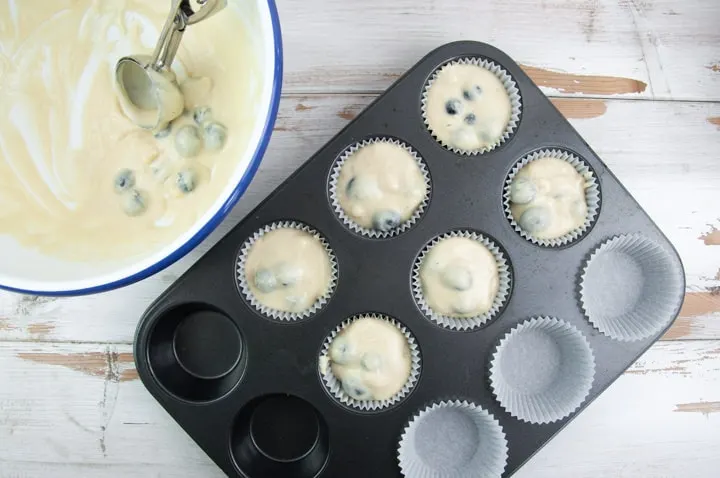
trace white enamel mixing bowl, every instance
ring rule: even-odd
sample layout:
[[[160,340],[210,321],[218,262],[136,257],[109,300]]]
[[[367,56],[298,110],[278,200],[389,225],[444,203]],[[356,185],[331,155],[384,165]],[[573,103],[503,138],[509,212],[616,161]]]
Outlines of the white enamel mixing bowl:
[[[94,263],[71,262],[51,258],[24,247],[10,237],[0,235],[0,288],[20,292],[42,295],[79,295],[104,291],[127,285],[153,275],[181,258],[195,247],[222,221],[246,190],[258,168],[268,144],[276,117],[280,98],[282,78],[282,51],[280,23],[274,0],[228,0],[228,8],[235,10],[250,31],[254,43],[252,47],[260,59],[261,77],[257,93],[254,97],[257,114],[247,150],[237,161],[237,165],[230,179],[208,211],[189,229],[163,248],[146,256],[120,262]]]

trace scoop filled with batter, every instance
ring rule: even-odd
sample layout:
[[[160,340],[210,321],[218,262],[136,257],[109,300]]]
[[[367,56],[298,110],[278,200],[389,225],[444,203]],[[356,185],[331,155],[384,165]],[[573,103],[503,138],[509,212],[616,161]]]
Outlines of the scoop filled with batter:
[[[558,152],[547,151],[533,155],[529,161],[521,167],[510,181],[506,194],[509,200],[511,216],[519,228],[535,240],[540,241],[558,239],[580,230],[584,227],[591,212],[587,200],[589,188],[595,188],[595,184],[589,171],[580,171],[578,168],[587,170],[578,159]]]
[[[339,160],[331,181],[331,195],[336,209],[343,219],[360,232],[374,236],[386,236],[399,231],[402,226],[407,226],[421,213],[429,193],[429,181],[426,169],[417,155],[408,147],[394,140],[376,140],[362,143]]]
[[[470,59],[447,64],[438,70],[430,80],[424,92],[423,111],[425,122],[432,134],[445,146],[456,151],[466,153],[486,152],[499,145],[514,128],[520,112],[520,101],[515,83],[505,71],[490,62]]]
[[[316,232],[307,227],[292,223],[272,225],[266,228],[246,243],[239,259],[239,285],[250,302],[266,315],[285,320],[294,320],[305,316],[325,302],[331,293],[335,284],[335,272],[334,257],[328,246]]]
[[[321,372],[330,373],[334,382],[338,383],[337,392],[342,402],[348,397],[353,405],[372,403],[390,404],[403,390],[407,391],[416,379],[419,366],[419,357],[413,340],[404,328],[392,320],[382,316],[366,315],[357,317],[340,327],[327,346],[326,364],[321,364]]]

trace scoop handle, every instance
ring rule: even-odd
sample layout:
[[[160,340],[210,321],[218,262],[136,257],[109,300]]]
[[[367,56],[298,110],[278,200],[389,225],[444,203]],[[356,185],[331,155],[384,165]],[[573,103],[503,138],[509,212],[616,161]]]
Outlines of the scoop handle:
[[[208,18],[224,8],[227,4],[227,0],[196,0],[199,8],[194,10],[190,0],[172,0],[171,10],[161,32],[157,45],[153,54],[152,67],[158,71],[170,67],[179,47],[184,32],[187,26],[197,23]]]

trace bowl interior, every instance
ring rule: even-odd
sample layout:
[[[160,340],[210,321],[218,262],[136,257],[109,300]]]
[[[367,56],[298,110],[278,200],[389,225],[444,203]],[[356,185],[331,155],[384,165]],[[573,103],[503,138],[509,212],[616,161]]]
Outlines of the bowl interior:
[[[194,224],[171,242],[146,254],[118,260],[84,262],[63,260],[48,256],[22,245],[8,235],[0,235],[0,248],[2,259],[0,263],[0,288],[30,293],[57,295],[70,295],[97,292],[123,286],[151,275],[168,266],[189,252],[217,226],[245,191],[259,165],[269,140],[278,107],[282,74],[282,56],[279,20],[273,0],[228,0],[228,8],[223,14],[232,14],[245,27],[253,58],[238,59],[246,64],[250,72],[250,87],[246,94],[246,106],[252,110],[254,118],[247,146],[210,208],[196,220]]]

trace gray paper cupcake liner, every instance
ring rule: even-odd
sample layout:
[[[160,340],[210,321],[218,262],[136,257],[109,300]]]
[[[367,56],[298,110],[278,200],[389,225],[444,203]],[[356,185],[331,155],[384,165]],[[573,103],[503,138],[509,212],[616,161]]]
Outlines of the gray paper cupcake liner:
[[[495,318],[508,300],[510,291],[512,278],[508,261],[505,255],[497,245],[490,239],[473,231],[462,230],[449,232],[437,237],[424,247],[417,259],[413,268],[412,280],[414,297],[418,305],[427,317],[439,325],[450,330],[464,331],[478,328]],[[498,269],[498,291],[491,307],[486,313],[472,317],[457,317],[435,313],[427,303],[424,296],[420,274],[423,263],[427,255],[433,247],[442,241],[452,237],[465,237],[476,241],[486,247],[495,258]]]
[[[586,317],[595,328],[608,337],[621,341],[634,341],[645,339],[662,331],[673,319],[682,302],[683,292],[682,270],[672,259],[669,253],[654,241],[638,234],[617,236],[604,242],[589,255],[582,270],[579,286],[580,305]]]
[[[364,236],[374,239],[383,239],[396,236],[410,229],[419,219],[425,211],[429,202],[431,187],[431,181],[428,169],[423,160],[415,150],[404,142],[393,138],[377,137],[378,138],[367,139],[353,145],[344,152],[336,161],[331,172],[329,184],[329,195],[332,208],[341,221],[351,230]],[[342,167],[350,156],[365,147],[376,143],[387,143],[399,146],[412,155],[422,174],[424,179],[426,190],[424,197],[411,216],[397,227],[389,231],[383,231],[363,227],[346,214],[340,204],[337,192],[337,183]]]
[[[506,215],[511,225],[522,237],[535,244],[545,247],[560,247],[575,241],[591,228],[597,218],[601,201],[599,184],[589,165],[577,156],[568,152],[558,149],[544,149],[530,154],[524,157],[513,167],[506,180],[503,195],[503,202]],[[587,208],[587,213],[585,221],[582,226],[558,238],[546,239],[541,239],[533,236],[521,228],[512,215],[510,200],[510,191],[513,179],[522,168],[533,161],[546,158],[553,158],[565,161],[572,165],[585,180],[585,197]]]
[[[445,148],[457,154],[472,156],[486,153],[495,149],[507,141],[514,133],[520,120],[522,109],[522,103],[520,93],[516,83],[508,71],[499,65],[489,60],[475,57],[466,57],[445,64],[435,71],[424,87],[421,102],[421,111],[424,122],[428,130],[436,141]],[[426,106],[428,92],[438,75],[445,69],[457,64],[472,65],[481,67],[493,73],[501,82],[505,88],[511,103],[511,116],[501,138],[493,145],[473,150],[465,150],[454,147],[445,143],[438,138],[433,131],[427,117]]]
[[[304,224],[293,221],[280,221],[265,226],[256,232],[244,242],[239,253],[236,266],[236,278],[238,287],[241,293],[250,305],[263,315],[269,318],[281,321],[296,321],[310,317],[323,307],[332,295],[337,285],[338,270],[336,257],[327,241],[314,229]],[[286,228],[296,229],[306,232],[318,240],[325,250],[331,265],[331,271],[330,282],[326,291],[306,310],[299,312],[289,312],[270,308],[262,304],[254,295],[247,282],[245,271],[247,256],[254,243],[263,236],[271,231]]]
[[[595,366],[594,358],[590,345],[581,332],[569,323],[554,318],[538,317],[522,322],[505,335],[499,342],[491,359],[489,377],[492,391],[500,405],[515,418],[534,424],[548,423],[563,419],[579,408],[588,396],[594,380]]]
[[[453,400],[437,402],[416,413],[404,430],[399,441],[398,454],[399,467],[403,476],[409,478],[500,478],[506,466],[508,455],[508,444],[502,427],[496,418],[486,410],[473,403],[466,401]]]
[[[332,396],[340,403],[351,408],[363,411],[374,411],[391,407],[406,397],[417,383],[421,368],[421,358],[419,348],[414,338],[408,329],[394,319],[384,315],[371,313],[357,315],[345,320],[332,331],[324,340],[319,361],[319,369],[323,383]],[[333,375],[329,353],[330,345],[340,332],[346,327],[356,321],[365,318],[370,318],[384,321],[393,325],[401,332],[406,339],[411,353],[411,366],[409,378],[401,390],[392,397],[384,400],[357,400],[344,393],[341,382]]]

